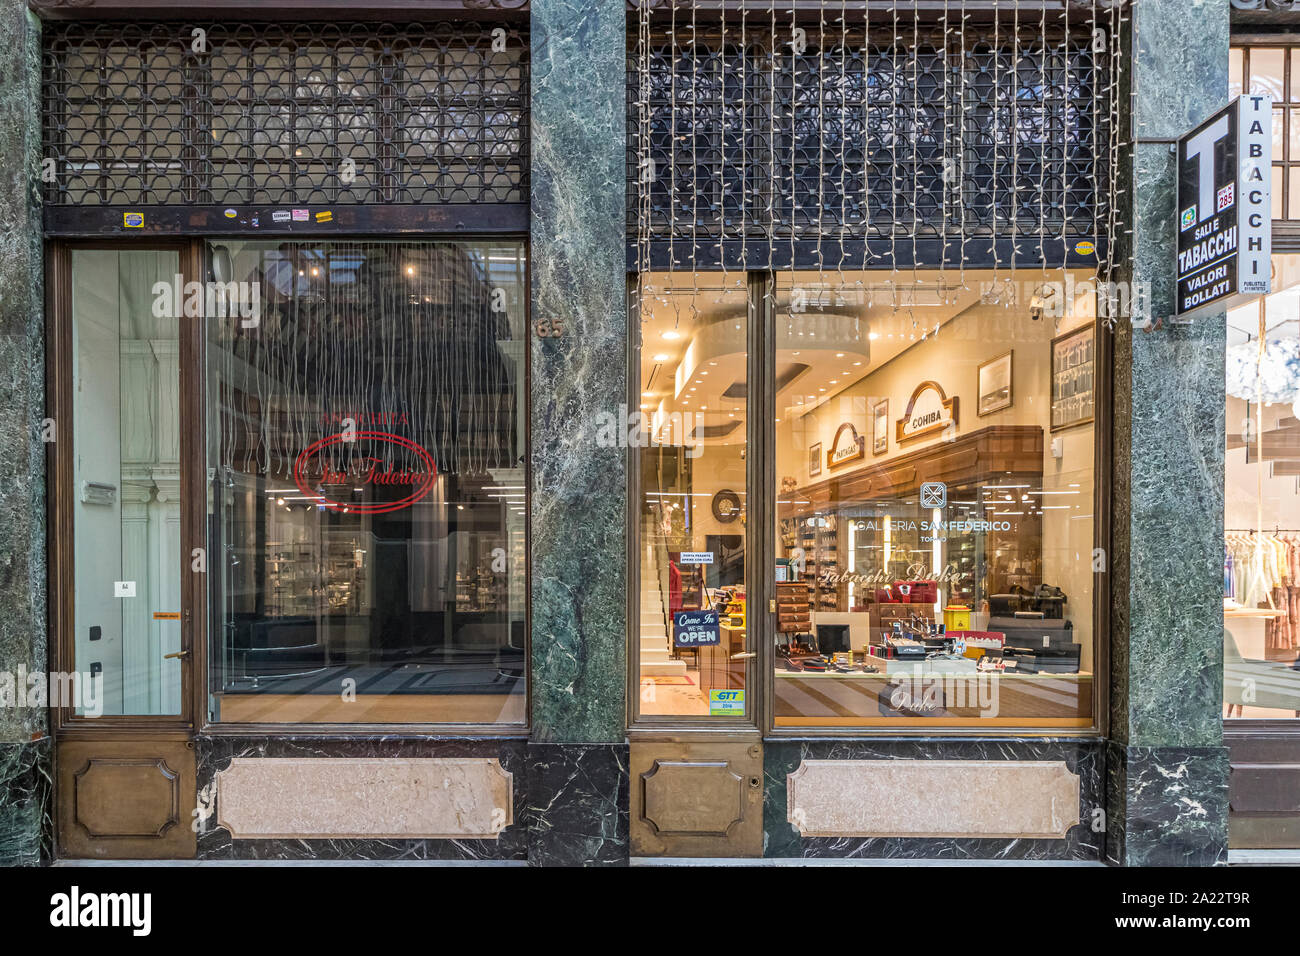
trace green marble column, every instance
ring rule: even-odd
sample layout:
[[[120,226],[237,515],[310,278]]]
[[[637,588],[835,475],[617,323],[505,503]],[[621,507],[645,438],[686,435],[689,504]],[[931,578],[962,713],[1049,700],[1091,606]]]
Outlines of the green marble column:
[[[627,570],[625,516],[627,485],[626,449],[597,444],[597,418],[626,404],[626,343],[625,186],[626,10],[622,0],[592,0],[579,4],[555,0],[535,0],[531,5],[531,87],[532,465],[532,739],[550,743],[616,743],[624,740]]]
[[[1111,743],[1109,756],[1108,857],[1123,864],[1208,864],[1220,860],[1226,847],[1227,759],[1222,736],[1222,542],[1224,483],[1224,314],[1145,331],[1121,320],[1115,340],[1114,467],[1112,574]],[[1227,103],[1229,4],[1224,0],[1138,0],[1124,48],[1131,51],[1132,116],[1133,152],[1125,196],[1131,216],[1130,280],[1150,283],[1155,318],[1173,314],[1176,184],[1174,140]]]
[[[0,189],[0,379],[5,383],[0,392],[0,671],[14,674],[20,666],[28,671],[46,671],[44,452],[40,426],[44,415],[44,353],[41,220],[38,190],[40,171],[40,27],[23,0],[0,0]],[[0,706],[0,866],[39,862],[44,820],[48,811],[49,745],[45,710]]]

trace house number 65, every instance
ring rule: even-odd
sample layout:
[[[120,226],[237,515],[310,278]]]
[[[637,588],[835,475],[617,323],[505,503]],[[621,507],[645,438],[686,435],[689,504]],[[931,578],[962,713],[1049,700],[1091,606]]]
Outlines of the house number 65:
[[[536,333],[539,338],[560,337],[563,333],[562,320],[558,319],[541,319],[536,324]]]

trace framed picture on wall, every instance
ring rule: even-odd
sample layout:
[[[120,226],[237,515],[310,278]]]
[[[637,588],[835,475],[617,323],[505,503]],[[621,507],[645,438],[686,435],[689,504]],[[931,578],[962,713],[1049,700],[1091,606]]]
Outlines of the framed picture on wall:
[[[1053,339],[1051,345],[1051,432],[1093,422],[1095,410],[1095,327],[1089,325]]]
[[[809,447],[808,471],[810,477],[814,477],[820,474],[822,470],[821,455],[822,444],[819,442]]]
[[[1010,407],[1013,403],[1012,384],[1012,369],[1013,351],[1011,350],[982,364],[978,367],[977,413],[981,416],[992,414]]]
[[[888,441],[888,399],[880,399],[871,406],[871,415],[872,451],[873,455],[882,455],[887,451]]]

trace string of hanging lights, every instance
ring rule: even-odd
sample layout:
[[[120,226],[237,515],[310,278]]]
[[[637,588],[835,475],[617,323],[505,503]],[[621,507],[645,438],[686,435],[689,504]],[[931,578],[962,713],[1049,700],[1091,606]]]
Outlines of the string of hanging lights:
[[[1123,81],[1120,45],[1128,8],[1103,1],[994,0],[978,18],[959,0],[945,0],[941,10],[891,2],[880,26],[867,2],[820,0],[818,4],[639,0],[634,56],[635,124],[635,263],[642,285],[654,271],[690,271],[692,299],[699,293],[702,272],[719,270],[728,289],[733,271],[779,268],[817,271],[820,287],[846,288],[845,265],[853,260],[861,271],[911,269],[914,289],[923,270],[938,270],[941,295],[968,288],[967,269],[979,269],[1005,305],[1015,300],[1008,283],[1031,262],[1043,276],[1068,264],[1095,269],[1103,282],[1113,282],[1121,219],[1121,95],[1133,93]],[[944,272],[952,266],[960,275],[950,291]],[[828,256],[835,256],[834,277],[826,275]],[[896,306],[916,298],[895,296]]]

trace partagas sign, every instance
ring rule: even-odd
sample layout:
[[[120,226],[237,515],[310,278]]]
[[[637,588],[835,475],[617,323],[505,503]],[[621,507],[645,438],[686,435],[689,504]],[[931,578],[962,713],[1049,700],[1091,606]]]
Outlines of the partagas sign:
[[[1240,98],[1178,141],[1178,230],[1175,317],[1183,317],[1209,309],[1221,310],[1248,298],[1270,292],[1272,100],[1267,96],[1251,95]]]

